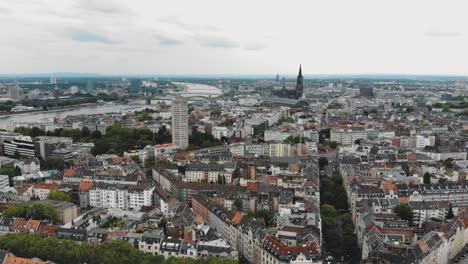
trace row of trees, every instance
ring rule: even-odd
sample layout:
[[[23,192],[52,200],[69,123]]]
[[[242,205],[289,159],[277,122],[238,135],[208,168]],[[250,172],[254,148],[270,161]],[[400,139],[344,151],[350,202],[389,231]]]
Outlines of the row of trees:
[[[8,217],[16,217],[29,219],[40,220],[48,220],[54,223],[59,223],[59,216],[56,210],[52,205],[44,203],[38,203],[31,206],[32,207],[21,205],[15,205],[8,207],[2,212],[3,216]]]
[[[326,175],[320,176],[320,194],[321,202],[322,232],[326,250],[337,256],[342,256],[351,260],[350,263],[357,263],[360,259],[360,251],[357,244],[357,239],[354,231],[354,227],[352,219],[352,215],[349,211],[349,206],[347,202],[347,196],[343,184],[343,180],[340,174],[336,174],[330,177]]]
[[[91,151],[93,155],[106,154],[117,154],[121,155],[124,152],[133,149],[140,149],[148,145],[162,144],[172,142],[172,137],[170,131],[164,126],[161,127],[158,132],[154,133],[150,130],[146,128],[129,128],[118,125],[114,125],[107,127],[105,136],[98,131],[91,132],[88,128],[66,130],[62,129],[56,129],[53,131],[46,132],[36,127],[32,128],[27,128],[21,127],[16,129],[15,132],[34,137],[45,135],[50,136],[71,137],[74,141],[91,142],[95,144],[94,148]]]
[[[186,149],[189,151],[196,150],[204,148],[208,148],[217,146],[223,144],[221,140],[214,138],[214,136],[213,135],[195,131],[190,135],[189,140],[190,146]]]
[[[8,234],[0,237],[0,248],[4,250],[8,250],[17,256],[28,258],[37,257],[44,260],[49,260],[57,263],[78,264],[84,263],[93,264],[131,264],[135,263],[148,264],[183,264],[219,264],[233,264],[238,262],[236,261],[217,258],[199,259],[198,260],[173,258],[166,260],[161,256],[154,256],[150,254],[143,253],[133,247],[127,242],[122,241],[112,242],[108,244],[93,246],[83,243],[75,243],[70,241],[53,238],[42,239],[39,235],[23,234]]]

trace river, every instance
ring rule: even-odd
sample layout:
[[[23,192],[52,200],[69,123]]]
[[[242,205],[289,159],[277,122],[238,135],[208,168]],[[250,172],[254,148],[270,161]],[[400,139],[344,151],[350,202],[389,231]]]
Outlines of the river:
[[[117,103],[98,105],[92,105],[78,106],[70,108],[60,109],[48,111],[31,112],[23,113],[17,113],[9,115],[0,116],[0,128],[2,128],[5,124],[13,122],[39,122],[42,120],[56,118],[62,119],[68,116],[75,115],[85,115],[100,114],[122,112],[132,112],[148,108],[156,108],[156,105],[151,105],[145,104],[145,100],[132,100],[127,104]],[[216,87],[202,84],[188,83],[183,83],[186,85],[186,89],[184,93],[180,93],[184,96],[189,95],[213,95],[217,96],[223,93],[222,91]]]

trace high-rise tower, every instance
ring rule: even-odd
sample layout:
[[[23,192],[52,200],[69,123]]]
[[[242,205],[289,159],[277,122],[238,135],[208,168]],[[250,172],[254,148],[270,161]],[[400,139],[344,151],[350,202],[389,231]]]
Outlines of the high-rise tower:
[[[180,148],[185,148],[189,146],[188,127],[188,104],[185,98],[179,95],[172,101],[172,144]]]
[[[304,79],[302,73],[301,65],[300,64],[299,73],[297,78],[296,89],[296,95],[297,99],[298,99],[302,98],[304,87]]]

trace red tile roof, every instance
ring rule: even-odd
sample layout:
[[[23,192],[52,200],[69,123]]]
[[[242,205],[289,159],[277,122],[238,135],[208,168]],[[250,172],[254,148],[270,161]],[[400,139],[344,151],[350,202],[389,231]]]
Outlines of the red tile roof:
[[[92,187],[93,186],[93,182],[89,181],[84,181],[82,182],[81,182],[80,186],[80,190],[81,192],[85,192],[89,191]]]
[[[309,253],[313,255],[318,255],[319,251],[318,246],[316,242],[313,242],[312,245],[308,246],[303,245],[297,246],[290,246],[288,247],[283,244],[272,237],[268,236],[266,239],[266,242],[270,248],[275,250],[275,251],[281,255],[286,256],[287,256],[291,254],[297,254],[301,253],[305,254]]]

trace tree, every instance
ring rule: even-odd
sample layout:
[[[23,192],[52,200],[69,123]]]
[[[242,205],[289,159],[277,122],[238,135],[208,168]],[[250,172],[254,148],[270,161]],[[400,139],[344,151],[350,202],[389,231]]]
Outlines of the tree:
[[[438,182],[438,183],[442,184],[447,182],[447,179],[445,178],[440,178]]]
[[[443,160],[443,165],[447,168],[453,168],[453,159],[451,158],[446,159],[444,162]]]
[[[53,222],[54,223],[58,223],[59,221],[59,216],[56,210],[52,205],[45,203],[38,203],[33,205],[30,209],[30,217],[36,220],[49,220]]]
[[[45,161],[44,159],[43,165],[43,169],[48,170],[63,170],[65,165],[64,160],[59,158],[53,157],[47,157]]]
[[[152,156],[150,156],[146,158],[144,162],[145,168],[150,169],[155,165],[155,158]]]
[[[429,172],[425,172],[423,178],[423,183],[426,184],[430,184],[431,182],[431,176]]]
[[[6,217],[11,217],[28,218],[30,213],[29,207],[20,205],[12,205],[14,206],[10,206],[3,210],[2,215]]]
[[[15,166],[14,169],[14,176],[18,176],[22,175],[22,173],[21,169],[17,166]]]
[[[20,159],[21,157],[21,156],[18,150],[15,150],[14,154],[13,154],[12,158],[16,159]]]
[[[36,137],[45,135],[45,132],[37,127],[33,127],[31,130],[30,136],[34,138]]]
[[[83,127],[81,131],[81,136],[82,138],[86,138],[91,136],[91,132],[90,131],[87,127]]]
[[[333,205],[328,204],[324,204],[321,208],[321,213],[324,223],[325,223],[329,224],[333,222],[337,216],[337,212]]]
[[[405,172],[406,176],[410,176],[410,169],[408,164],[406,163],[401,166],[401,167],[404,172]]]
[[[336,149],[338,144],[337,143],[336,141],[330,141],[332,142],[328,142],[330,143],[328,144],[330,148],[335,149]]]
[[[221,110],[219,109],[215,109],[211,111],[211,116],[219,116],[221,114]]]
[[[236,198],[233,203],[232,205],[232,209],[238,211],[242,211],[243,203],[242,204],[242,199],[238,198]]]
[[[403,220],[407,220],[412,226],[413,220],[413,211],[411,207],[407,204],[399,204],[394,207],[394,212]]]
[[[91,133],[91,138],[96,139],[98,139],[102,137],[102,135],[100,131],[98,130],[96,130]]]
[[[452,219],[454,217],[453,208],[452,210],[452,206],[450,203],[449,207],[448,214],[447,212],[446,219]]]
[[[135,156],[131,156],[131,159],[138,164],[141,164],[141,160],[139,156],[137,155],[133,155]]]
[[[319,166],[322,171],[329,163],[328,159],[325,157],[320,157],[319,160]]]
[[[53,190],[51,191],[50,191],[47,197],[47,199],[59,201],[62,201],[71,202],[71,196],[61,191]]]
[[[122,228],[125,224],[122,218],[114,217],[110,217],[110,218],[100,226],[103,228]]]

